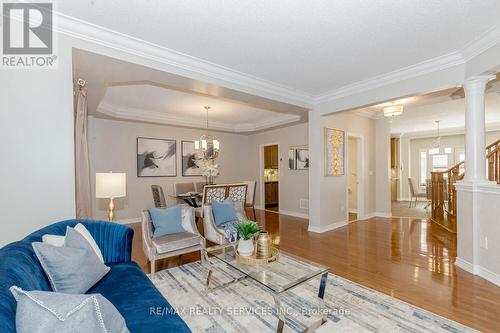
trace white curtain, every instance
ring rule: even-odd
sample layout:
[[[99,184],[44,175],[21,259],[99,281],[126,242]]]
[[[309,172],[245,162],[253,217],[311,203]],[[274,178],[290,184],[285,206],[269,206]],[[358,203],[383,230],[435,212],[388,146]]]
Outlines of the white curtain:
[[[90,174],[87,130],[87,90],[85,86],[78,86],[78,90],[76,98],[75,141],[75,160],[76,192],[76,214],[77,218],[84,219],[92,217]]]

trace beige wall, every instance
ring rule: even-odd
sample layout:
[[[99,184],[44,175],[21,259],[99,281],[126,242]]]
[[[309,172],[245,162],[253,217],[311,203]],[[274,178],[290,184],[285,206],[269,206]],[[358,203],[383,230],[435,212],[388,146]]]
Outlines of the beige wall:
[[[125,172],[127,176],[127,197],[116,199],[116,220],[139,218],[141,209],[152,207],[153,203],[150,186],[154,184],[162,185],[165,195],[172,192],[172,184],[178,182],[204,181],[204,177],[182,177],[181,160],[181,140],[195,140],[206,131],[200,130],[115,120],[111,120],[89,117],[89,141],[92,189],[93,195],[95,191],[95,173],[112,171],[117,172]],[[136,177],[136,137],[147,137],[173,139],[177,140],[177,177]],[[246,180],[248,172],[248,136],[217,132],[216,135],[220,142],[222,152],[217,162],[220,166],[221,174],[215,179],[216,183],[236,182]],[[93,217],[102,219],[106,217],[107,202],[103,199],[94,199],[93,206]]]
[[[308,199],[308,180],[309,176],[307,170],[288,170],[288,148],[294,146],[307,146],[308,142],[308,125],[305,123],[255,134],[249,136],[249,148],[248,152],[249,160],[249,179],[259,180],[261,178],[259,162],[260,150],[260,146],[270,143],[279,143],[280,165],[279,164],[280,179],[280,211],[284,213],[292,213],[304,217],[308,215],[308,210],[299,207],[300,199]],[[260,187],[258,181],[256,199],[256,205],[260,207]]]
[[[351,134],[362,137],[363,145],[363,164],[364,171],[362,175],[358,175],[359,183],[363,182],[364,202],[364,214],[369,215],[375,213],[375,178],[374,174],[375,166],[375,123],[373,119],[362,117],[353,113],[344,112],[327,116],[323,116],[320,121],[322,130],[326,127],[344,130],[347,135]],[[346,194],[348,183],[346,174],[342,176],[324,176],[324,138],[322,132],[321,157],[321,177],[320,188],[321,192],[320,199],[321,224],[320,229],[324,230],[333,224],[346,222],[347,214],[346,208],[348,205],[346,201]],[[312,160],[312,164],[316,161]]]

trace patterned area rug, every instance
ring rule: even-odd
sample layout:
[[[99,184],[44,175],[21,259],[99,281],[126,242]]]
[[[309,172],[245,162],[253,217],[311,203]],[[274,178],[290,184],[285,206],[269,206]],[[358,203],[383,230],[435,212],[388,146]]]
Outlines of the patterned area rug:
[[[319,277],[301,285],[282,295],[281,299],[284,305],[283,312],[286,316],[286,324],[284,332],[302,332],[319,321],[322,315],[327,314],[327,323],[315,331],[319,333],[336,332],[450,332],[456,333],[477,331],[394,298],[337,276],[330,273],[326,289],[324,311],[320,311],[317,295],[319,284]],[[208,268],[199,262],[192,263],[158,272],[153,282],[187,324],[193,332],[213,333],[218,332],[275,332],[278,320],[273,297],[267,289],[249,278],[242,279],[232,284],[217,289],[218,284],[230,281],[241,274],[219,261],[212,260],[215,269],[213,275],[214,288],[208,291],[205,285]]]

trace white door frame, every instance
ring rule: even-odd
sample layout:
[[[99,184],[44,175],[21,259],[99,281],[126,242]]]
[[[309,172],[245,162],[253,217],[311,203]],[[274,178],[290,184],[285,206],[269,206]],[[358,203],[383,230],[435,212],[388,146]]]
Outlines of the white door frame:
[[[264,147],[278,145],[278,205],[280,211],[281,209],[281,165],[280,142],[273,142],[271,143],[265,143],[259,145],[259,178],[258,182],[259,186],[259,204],[261,209],[265,211],[265,194],[264,173]]]
[[[347,135],[346,144],[345,155],[344,159],[346,163],[345,170],[346,174],[348,169],[349,171],[348,164],[349,138],[355,139],[357,144],[357,179],[358,183],[357,188],[357,220],[361,220],[365,218],[365,204],[364,200],[365,186],[365,172],[364,149],[364,136],[359,134],[348,132]],[[346,202],[346,221],[349,221],[349,196],[348,192],[349,186],[349,176],[347,173],[346,178],[346,185],[345,192]]]

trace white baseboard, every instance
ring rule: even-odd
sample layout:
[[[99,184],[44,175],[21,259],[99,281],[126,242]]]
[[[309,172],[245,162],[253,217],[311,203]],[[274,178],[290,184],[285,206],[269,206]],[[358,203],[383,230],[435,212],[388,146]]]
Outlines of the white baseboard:
[[[139,217],[137,218],[133,218],[117,220],[115,221],[116,223],[125,225],[128,224],[137,223],[141,222],[141,218]]]
[[[390,218],[392,217],[392,213],[374,212],[376,213],[374,213],[375,217]]]
[[[281,210],[280,208],[279,212],[280,214],[285,215],[297,217],[305,219],[309,219],[309,215],[304,213],[300,213],[286,210]]]
[[[483,267],[479,266],[478,267],[478,275],[482,277],[492,283],[498,286],[500,286],[500,275],[489,270]]]
[[[471,263],[465,260],[458,257],[457,256],[455,263],[455,265],[464,270],[470,273],[475,274],[476,274],[474,267]]]
[[[500,274],[495,273],[483,267],[478,265],[474,265],[471,263],[467,261],[457,257],[455,263],[456,266],[472,274],[477,275],[494,284],[498,286],[500,286]]]
[[[291,211],[279,209],[279,211],[272,211],[268,210],[268,211],[278,213],[284,215],[292,216],[301,218],[306,219],[310,218],[308,214]],[[255,209],[261,210],[265,210],[266,209],[260,206],[255,206]]]
[[[315,226],[309,225],[308,230],[308,231],[316,233],[322,233],[336,229],[347,225],[348,223],[348,221],[341,221],[339,222],[335,222],[325,226]]]

